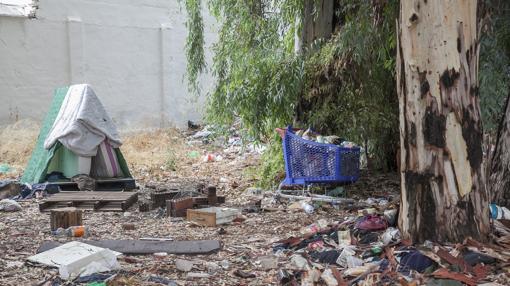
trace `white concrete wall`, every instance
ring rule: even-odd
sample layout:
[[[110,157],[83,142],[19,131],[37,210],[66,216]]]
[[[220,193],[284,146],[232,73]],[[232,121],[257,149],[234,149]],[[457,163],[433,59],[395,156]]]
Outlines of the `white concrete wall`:
[[[39,0],[39,9],[36,14],[37,19],[17,17],[0,16],[0,125],[11,123],[17,120],[29,118],[41,120],[49,106],[53,91],[57,87],[77,83],[90,83],[121,130],[173,126],[184,127],[188,120],[201,120],[205,99],[188,93],[185,76],[186,62],[184,47],[187,32],[185,27],[186,13],[177,0]],[[209,47],[216,38],[214,19],[205,12],[206,57],[211,58]],[[212,87],[212,77],[206,74],[202,79],[203,94]]]

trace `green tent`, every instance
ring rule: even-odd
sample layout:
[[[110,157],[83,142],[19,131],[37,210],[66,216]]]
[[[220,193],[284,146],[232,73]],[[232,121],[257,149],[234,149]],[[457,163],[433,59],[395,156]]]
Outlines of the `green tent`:
[[[56,89],[50,108],[42,124],[38,138],[30,159],[21,178],[21,182],[31,184],[45,182],[47,174],[54,172],[60,172],[65,175],[70,174],[75,174],[78,158],[74,153],[66,149],[63,145],[58,142],[47,151],[44,147],[44,143],[56,119],[65,98],[70,87],[65,87]],[[115,153],[123,178],[131,178],[127,164],[119,148],[115,148]]]

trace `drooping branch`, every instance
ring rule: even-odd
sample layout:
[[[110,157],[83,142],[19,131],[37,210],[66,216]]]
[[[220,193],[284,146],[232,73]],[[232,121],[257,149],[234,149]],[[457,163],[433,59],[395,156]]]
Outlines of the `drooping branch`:
[[[201,0],[185,0],[185,5],[188,16],[187,19],[186,24],[188,32],[185,45],[187,61],[187,69],[188,87],[190,91],[199,93],[198,75],[203,72],[206,67],[204,48],[204,33],[203,18],[201,12]]]

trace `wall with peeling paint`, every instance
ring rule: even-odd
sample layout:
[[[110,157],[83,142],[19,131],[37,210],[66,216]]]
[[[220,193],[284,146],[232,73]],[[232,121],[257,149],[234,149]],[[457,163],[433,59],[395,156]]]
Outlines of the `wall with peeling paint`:
[[[16,17],[0,16],[0,125],[12,123],[17,120],[29,118],[41,120],[49,106],[53,91],[57,87],[77,83],[90,83],[121,130],[174,126],[184,127],[188,119],[197,121],[202,117],[204,98],[188,94],[185,77],[186,61],[184,50],[186,34],[186,13],[176,0],[40,0],[35,19]],[[210,46],[216,38],[214,19],[205,12],[206,57],[210,60]],[[207,92],[212,86],[212,77],[206,74],[202,79],[202,92]]]

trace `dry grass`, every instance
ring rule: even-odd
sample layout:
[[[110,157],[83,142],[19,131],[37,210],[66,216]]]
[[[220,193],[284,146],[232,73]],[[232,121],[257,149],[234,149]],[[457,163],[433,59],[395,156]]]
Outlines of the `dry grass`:
[[[203,181],[209,184],[221,185],[223,191],[227,192],[231,190],[238,192],[251,185],[253,178],[244,174],[244,169],[258,164],[258,155],[250,154],[239,154],[235,153],[225,154],[221,148],[211,144],[204,145],[200,143],[190,144],[187,139],[185,134],[176,129],[166,129],[127,133],[122,135],[123,143],[121,149],[133,176],[142,184],[149,182],[186,181]],[[30,156],[39,132],[38,125],[32,122],[20,122],[0,129],[0,164],[7,164],[16,170],[12,173],[0,174],[0,179],[15,178],[21,175]],[[204,163],[202,159],[203,155],[209,153],[222,155],[223,160],[219,162]],[[191,156],[192,152],[196,153]]]
[[[195,147],[188,146],[185,141],[185,137],[178,129],[167,129],[163,130],[158,130],[138,132],[132,132],[123,134],[123,144],[121,148],[122,152],[134,175],[138,176],[141,172],[146,173],[158,173],[163,171],[176,170],[185,165],[189,165],[188,159],[188,155],[192,150],[203,152]],[[22,120],[10,125],[0,128],[0,165],[6,164],[15,170],[7,174],[0,174],[0,178],[14,178],[21,175],[29,159],[36,142],[39,131],[39,124],[31,120]]]
[[[123,144],[121,149],[126,160],[135,173],[138,169],[142,169],[148,171],[178,169],[185,161],[189,152],[197,149],[187,145],[183,134],[177,129],[158,130],[143,132],[135,132],[123,135]]]
[[[21,174],[30,157],[32,150],[35,145],[39,131],[39,123],[32,120],[21,120],[13,124],[0,128],[0,164],[6,164],[15,169],[14,173],[7,174],[8,177],[14,177]],[[0,174],[1,179],[2,174]]]

